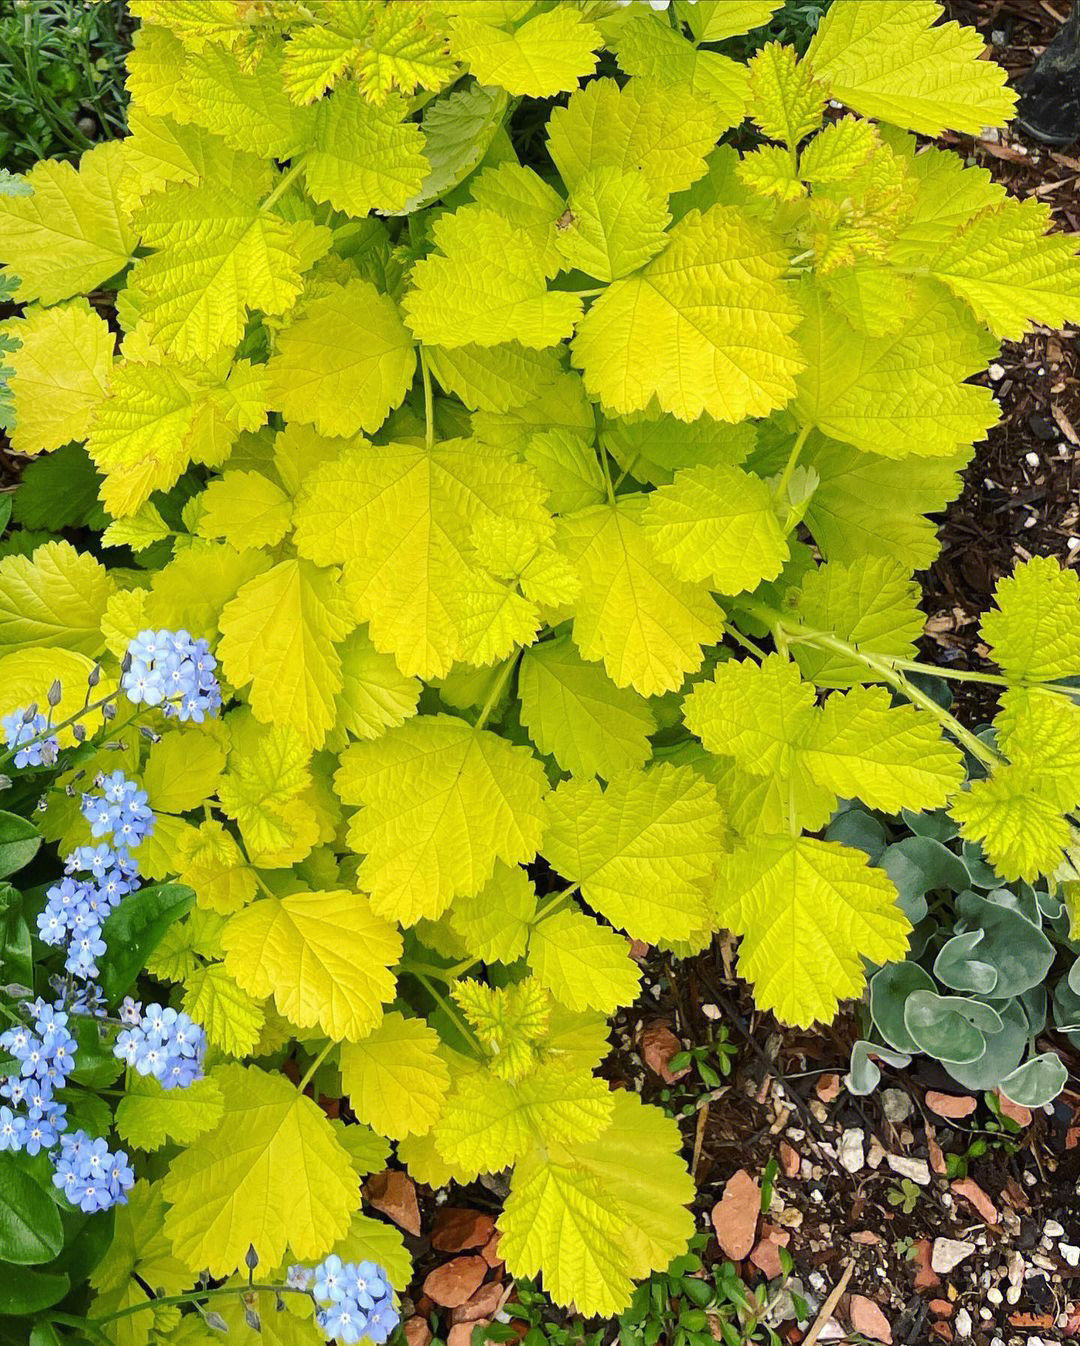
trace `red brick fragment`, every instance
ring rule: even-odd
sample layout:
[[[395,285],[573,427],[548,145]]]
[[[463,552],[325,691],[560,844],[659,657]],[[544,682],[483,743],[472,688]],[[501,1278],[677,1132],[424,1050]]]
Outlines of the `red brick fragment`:
[[[480,1287],[489,1269],[483,1258],[474,1254],[455,1258],[434,1269],[426,1278],[423,1284],[424,1293],[430,1296],[435,1303],[448,1308],[456,1308],[468,1302]]]
[[[495,1230],[495,1220],[487,1213],[465,1208],[443,1207],[436,1217],[432,1234],[432,1245],[436,1250],[454,1253],[483,1246],[490,1240]]]

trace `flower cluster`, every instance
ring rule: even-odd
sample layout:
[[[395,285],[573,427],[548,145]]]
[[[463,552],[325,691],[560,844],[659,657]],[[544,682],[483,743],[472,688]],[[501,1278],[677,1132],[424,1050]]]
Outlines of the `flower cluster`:
[[[40,997],[29,1006],[32,1023],[15,1025],[0,1035],[0,1048],[19,1065],[19,1072],[10,1074],[0,1084],[0,1093],[12,1106],[0,1106],[0,1149],[25,1150],[32,1155],[54,1146],[66,1126],[66,1106],[55,1099],[55,1091],[63,1087],[75,1064],[76,1041],[68,1030],[69,1018],[60,1001],[51,1006]]]
[[[206,1046],[205,1030],[184,1013],[152,1003],[144,1009],[128,997],[121,1012],[122,1021],[132,1026],[120,1032],[114,1047],[114,1055],[141,1075],[156,1078],[164,1089],[183,1088],[202,1077],[202,1060]]]
[[[110,837],[112,846],[126,849],[135,847],[154,830],[154,816],[148,805],[146,792],[124,776],[123,772],[117,770],[106,776],[100,776],[97,782],[100,793],[83,795],[82,813],[90,825],[94,838]]]
[[[62,1190],[69,1201],[87,1214],[107,1209],[119,1201],[124,1201],[136,1178],[125,1151],[110,1152],[104,1139],[90,1137],[85,1131],[79,1130],[61,1137],[59,1155],[55,1156],[53,1184]]]
[[[107,951],[101,932],[105,920],[122,898],[138,887],[138,865],[130,852],[153,830],[154,816],[147,803],[146,793],[119,771],[98,778],[99,793],[83,794],[81,807],[95,837],[106,838],[95,845],[78,847],[65,858],[65,878],[47,890],[47,902],[37,919],[39,937],[49,945],[68,945],[66,969],[74,977],[85,982],[98,975],[97,959]]]
[[[400,1320],[393,1301],[393,1294],[386,1272],[372,1262],[343,1262],[338,1255],[329,1255],[312,1270],[300,1267],[289,1268],[289,1283],[305,1290],[310,1288],[317,1305],[316,1320],[327,1339],[350,1345],[368,1339],[379,1346],[386,1342]]]
[[[195,639],[185,630],[144,630],[129,643],[121,686],[133,704],[161,705],[166,716],[201,724],[207,715],[215,715],[223,702],[215,671],[217,665],[205,639]]]
[[[53,736],[45,736],[48,726],[47,718],[33,708],[14,710],[0,721],[5,737],[6,747],[15,749],[14,765],[21,769],[30,766],[50,766],[56,762],[59,746],[58,740]]]

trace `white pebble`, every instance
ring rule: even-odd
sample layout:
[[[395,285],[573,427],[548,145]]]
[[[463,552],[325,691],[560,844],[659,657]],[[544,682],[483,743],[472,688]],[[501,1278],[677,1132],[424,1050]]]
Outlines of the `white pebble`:
[[[838,1159],[841,1166],[848,1172],[852,1174],[858,1173],[865,1165],[865,1137],[862,1129],[857,1127],[844,1130],[840,1139],[838,1150]]]
[[[976,1251],[976,1244],[967,1241],[944,1238],[936,1238],[933,1244],[931,1254],[931,1269],[939,1275],[947,1274]]]
[[[957,1335],[963,1338],[971,1337],[972,1329],[972,1320],[970,1314],[965,1308],[961,1308],[956,1314],[955,1325]]]
[[[1037,469],[1040,464],[1039,455],[1034,451],[1029,451],[1025,456],[1025,460],[1029,467]]]
[[[1066,541],[1067,550],[1071,553],[1075,552],[1080,546],[1080,537],[1070,536]]]
[[[997,1287],[992,1287],[986,1293],[986,1297],[989,1303],[995,1306],[1001,1305],[1003,1301],[1003,1296],[1001,1291]]]
[[[710,1003],[706,1003],[701,1006],[702,1012],[707,1019],[714,1021],[718,1020],[721,1016],[721,1011],[717,1005]],[[1080,540],[1077,544],[1080,545]]]
[[[891,1088],[883,1091],[881,1095],[882,1109],[887,1120],[893,1123],[898,1123],[904,1121],[912,1114],[912,1104],[910,1096],[902,1090]]]
[[[1073,1268],[1080,1266],[1080,1246],[1069,1244],[1065,1242],[1060,1242],[1058,1246],[1059,1253],[1068,1265]]]
[[[1065,1230],[1062,1224],[1053,1219],[1048,1219],[1045,1223],[1043,1229],[1044,1236],[1051,1239],[1060,1238],[1065,1235]]]
[[[928,1186],[932,1180],[928,1164],[926,1160],[890,1154],[886,1156],[886,1162],[891,1170],[902,1177],[908,1178],[919,1185]]]
[[[1003,366],[998,363],[994,363],[989,366],[988,372],[991,380],[997,382],[1004,378],[1006,372]]]

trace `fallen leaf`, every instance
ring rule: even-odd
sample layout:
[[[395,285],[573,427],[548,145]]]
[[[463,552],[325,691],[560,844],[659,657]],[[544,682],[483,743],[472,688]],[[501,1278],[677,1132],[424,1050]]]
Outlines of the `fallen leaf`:
[[[639,1039],[642,1058],[649,1069],[670,1085],[689,1074],[689,1065],[675,1072],[670,1069],[669,1063],[676,1054],[684,1050],[682,1044],[665,1022],[658,1020],[652,1022],[645,1027]]]
[[[977,1100],[969,1095],[957,1096],[931,1090],[925,1094],[925,1105],[938,1115],[949,1120],[960,1120],[972,1114],[977,1109]]]
[[[1032,1113],[1030,1109],[1014,1102],[997,1090],[996,1095],[1001,1113],[1015,1122],[1022,1127],[1030,1126],[1032,1119]]]
[[[998,1211],[993,1203],[984,1191],[971,1177],[954,1181],[951,1185],[952,1192],[969,1202],[988,1225],[997,1225],[999,1218]]]

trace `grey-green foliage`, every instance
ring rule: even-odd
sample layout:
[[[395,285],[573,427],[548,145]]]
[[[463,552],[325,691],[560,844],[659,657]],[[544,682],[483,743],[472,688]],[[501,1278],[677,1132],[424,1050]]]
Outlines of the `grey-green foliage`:
[[[918,1053],[934,1058],[967,1091],[1000,1088],[1011,1100],[1034,1108],[1050,1101],[1063,1089],[1068,1074],[1056,1052],[1035,1052],[1036,1039],[1049,1025],[1074,1045],[1080,1045],[1080,943],[1070,938],[1070,917],[1059,897],[1024,883],[1006,887],[987,864],[979,848],[958,840],[955,826],[945,813],[904,816],[902,822],[854,808],[835,816],[826,836],[866,850],[872,863],[888,871],[914,928],[906,960],[874,970],[864,1011],[865,1034],[853,1049],[848,1085],[856,1093],[870,1093],[881,1079],[877,1061],[903,1068]]]

